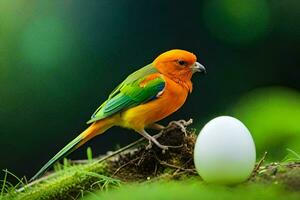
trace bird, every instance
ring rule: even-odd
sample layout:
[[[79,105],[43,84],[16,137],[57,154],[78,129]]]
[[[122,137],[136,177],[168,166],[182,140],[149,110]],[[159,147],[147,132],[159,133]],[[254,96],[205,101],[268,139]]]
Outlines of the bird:
[[[92,138],[103,133],[110,128],[114,126],[119,126],[124,128],[131,129],[143,136],[152,144],[153,143],[163,150],[167,150],[168,146],[163,145],[158,142],[155,137],[151,136],[145,129],[163,130],[165,127],[157,122],[177,111],[185,102],[189,94],[193,89],[193,85],[191,79],[193,74],[197,72],[207,73],[205,67],[198,62],[195,54],[185,50],[177,49],[173,49],[160,54],[156,57],[153,62],[138,70],[131,74],[112,91],[107,98],[96,110],[88,121],[89,127],[70,142],[47,162],[29,181],[33,181],[41,176],[56,162],[84,144]]]

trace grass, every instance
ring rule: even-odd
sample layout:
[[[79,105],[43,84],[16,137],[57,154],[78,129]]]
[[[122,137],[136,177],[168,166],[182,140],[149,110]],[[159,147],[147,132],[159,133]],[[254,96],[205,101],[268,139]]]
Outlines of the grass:
[[[82,195],[83,192],[93,190],[95,189],[100,190],[107,190],[108,187],[116,187],[120,185],[120,181],[109,177],[105,176],[105,168],[104,164],[89,163],[84,165],[76,166],[71,166],[67,168],[63,169],[52,174],[46,179],[30,187],[27,186],[21,189],[17,185],[12,188],[7,184],[5,184],[4,188],[8,188],[6,192],[2,194],[2,199],[20,199],[24,200],[37,199],[64,199],[72,197],[76,199],[77,198]]]
[[[88,161],[83,164],[75,165],[69,160],[65,158],[62,164],[58,163],[54,164],[54,173],[47,175],[43,178],[38,180],[35,184],[27,183],[27,181],[24,177],[20,179],[15,175],[7,170],[3,170],[4,176],[0,186],[1,190],[0,196],[0,200],[7,200],[12,199],[16,200],[46,199],[77,199],[83,197],[87,193],[93,190],[107,191],[110,188],[118,187],[122,184],[120,180],[106,176],[106,167],[105,163],[98,163],[93,160],[90,148],[87,148],[87,155]],[[15,186],[7,181],[9,175],[10,176],[14,177],[18,182]]]
[[[93,157],[92,151],[91,147],[88,147],[87,150],[87,159],[88,161],[92,161]]]
[[[293,200],[299,200],[300,194],[295,192],[290,192],[285,190],[280,186],[275,184],[271,185],[261,184],[244,184],[233,187],[210,185],[204,183],[198,179],[189,179],[182,181],[173,181],[169,182],[161,181],[155,183],[147,184],[139,184],[127,185],[116,190],[111,191],[106,193],[100,192],[88,196],[83,200],[97,200],[95,199],[108,200],[112,199],[116,200],[120,199],[124,200],[141,199],[146,200],[159,199],[163,200],[166,199],[188,199],[192,200],[201,199],[215,199],[224,200],[222,199],[238,200],[242,199],[245,200],[260,199],[269,200],[280,199],[284,200],[288,199]]]
[[[300,162],[300,154],[299,154],[295,151],[291,149],[287,148],[286,151],[287,149],[288,153],[285,157],[281,162],[285,163],[288,162]]]
[[[4,177],[3,180],[0,181],[1,183],[1,187],[0,200],[5,199],[7,199],[7,197],[16,192],[19,187],[25,186],[27,182],[25,177],[20,178],[18,177],[14,174],[6,169],[1,171],[5,172],[4,173]],[[7,180],[8,178],[9,175],[17,180],[17,184],[14,185]]]

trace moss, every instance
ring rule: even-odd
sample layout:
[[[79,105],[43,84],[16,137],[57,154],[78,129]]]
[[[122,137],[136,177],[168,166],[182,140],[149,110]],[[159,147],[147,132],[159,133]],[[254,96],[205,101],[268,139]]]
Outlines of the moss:
[[[57,172],[52,176],[32,186],[26,186],[22,192],[18,192],[14,194],[10,194],[16,199],[20,199],[24,200],[28,199],[67,199],[73,197],[77,197],[81,195],[83,191],[89,191],[97,189],[101,189],[104,184],[118,185],[120,183],[116,180],[103,176],[107,174],[106,169],[105,163],[98,164],[93,162],[85,165],[73,166],[63,170]],[[102,174],[102,177],[97,176],[98,174]]]
[[[261,182],[271,184],[278,184],[282,185],[288,190],[296,191],[300,192],[300,162],[291,162],[289,163],[271,163],[261,167],[257,175],[253,177],[250,181],[253,182]]]

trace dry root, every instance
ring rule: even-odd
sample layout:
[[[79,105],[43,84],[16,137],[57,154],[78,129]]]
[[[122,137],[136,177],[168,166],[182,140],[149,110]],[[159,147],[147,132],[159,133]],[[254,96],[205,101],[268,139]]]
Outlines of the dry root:
[[[186,174],[195,174],[195,170],[193,162],[193,152],[196,136],[193,131],[189,131],[185,128],[193,122],[191,120],[187,121],[182,120],[175,122],[171,122],[168,126],[157,139],[161,144],[172,147],[163,153],[160,148],[155,145],[153,145],[151,149],[147,149],[145,144],[133,149],[123,152],[114,158],[109,160],[109,169],[113,177],[126,181],[145,181],[163,174],[165,175],[168,170],[170,176],[175,178],[179,175]]]

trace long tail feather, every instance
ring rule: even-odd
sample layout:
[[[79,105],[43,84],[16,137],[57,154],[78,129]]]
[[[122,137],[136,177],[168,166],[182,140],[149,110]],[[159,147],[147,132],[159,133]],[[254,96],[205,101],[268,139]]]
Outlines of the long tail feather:
[[[44,165],[30,180],[30,182],[38,178],[44,174],[52,165],[61,159],[65,157],[73,151],[95,136],[104,132],[108,129],[112,127],[114,125],[114,121],[113,118],[105,118],[107,119],[100,120],[94,123],[69,143],[62,149]]]

